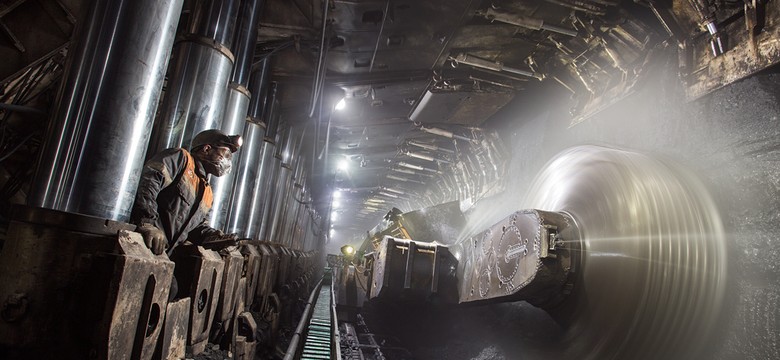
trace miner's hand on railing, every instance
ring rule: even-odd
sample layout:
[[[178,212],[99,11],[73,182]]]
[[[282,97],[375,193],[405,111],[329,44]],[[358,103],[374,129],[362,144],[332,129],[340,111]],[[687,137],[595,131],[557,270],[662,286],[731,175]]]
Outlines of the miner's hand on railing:
[[[167,244],[165,233],[161,229],[151,224],[145,223],[137,226],[136,231],[142,235],[145,243],[148,248],[156,255],[163,253]]]
[[[219,250],[230,246],[234,246],[238,245],[238,235],[234,233],[228,234],[223,234],[222,232],[206,237],[200,245],[207,249],[215,250]]]

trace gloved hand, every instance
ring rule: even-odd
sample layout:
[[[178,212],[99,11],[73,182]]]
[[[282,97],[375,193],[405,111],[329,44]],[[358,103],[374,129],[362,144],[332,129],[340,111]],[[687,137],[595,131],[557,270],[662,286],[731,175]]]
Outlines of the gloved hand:
[[[165,233],[157,227],[151,224],[143,224],[136,227],[136,232],[142,234],[145,243],[148,248],[152,250],[152,251],[156,256],[164,252],[167,244]]]
[[[234,246],[238,244],[238,234],[234,233],[226,234],[219,232],[204,239],[200,245],[207,249],[217,250],[225,248],[230,246]]]

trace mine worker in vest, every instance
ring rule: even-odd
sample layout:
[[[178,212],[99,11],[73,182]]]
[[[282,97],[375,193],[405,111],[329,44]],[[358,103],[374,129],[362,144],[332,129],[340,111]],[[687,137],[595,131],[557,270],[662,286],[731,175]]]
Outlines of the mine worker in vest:
[[[196,135],[192,142],[190,152],[182,148],[166,149],[155,155],[144,165],[132,212],[131,221],[138,226],[136,231],[142,235],[147,246],[157,255],[165,251],[170,255],[174,248],[185,242],[212,248],[218,248],[234,245],[237,240],[235,234],[226,234],[209,226],[208,221],[213,199],[212,189],[209,183],[209,175],[222,176],[230,172],[232,164],[232,156],[241,146],[242,140],[239,135],[229,136],[218,130],[206,130]]]

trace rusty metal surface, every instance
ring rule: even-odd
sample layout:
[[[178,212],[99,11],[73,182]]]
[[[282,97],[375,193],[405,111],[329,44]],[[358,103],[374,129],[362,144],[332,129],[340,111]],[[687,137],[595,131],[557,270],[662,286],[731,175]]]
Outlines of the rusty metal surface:
[[[228,248],[220,251],[220,255],[224,263],[224,269],[222,275],[222,280],[218,295],[219,297],[213,326],[219,326],[219,329],[212,329],[212,340],[224,333],[230,327],[230,323],[233,317],[236,304],[236,298],[239,294],[238,290],[239,282],[242,277],[244,263],[244,259],[238,249],[232,249]]]
[[[191,305],[191,298],[184,298],[168,303],[165,317],[165,321],[161,341],[159,342],[160,350],[159,354],[156,354],[155,359],[174,360],[178,360],[184,358],[185,354],[187,335],[189,324],[189,313]]]
[[[287,278],[290,271],[290,267],[292,254],[287,248],[281,245],[275,244],[273,246],[277,251],[279,258],[279,264],[274,284],[274,289],[277,293],[287,282]]]
[[[268,305],[268,298],[273,293],[273,289],[279,264],[279,258],[274,248],[269,245],[261,245],[260,248],[262,259],[260,281],[256,289],[256,298],[259,303],[260,309],[265,309]]]
[[[686,85],[686,96],[688,100],[694,100],[717,89],[760,71],[780,62],[780,44],[778,40],[780,36],[780,2],[770,1],[765,4],[767,12],[759,14],[753,14],[759,17],[758,22],[764,22],[760,28],[756,28],[756,21],[751,22],[751,17],[741,17],[735,21],[723,27],[722,31],[728,34],[728,42],[731,47],[722,55],[713,58],[706,43],[706,39],[696,38],[685,48],[680,50],[683,59],[689,59],[689,74],[683,78]],[[746,31],[746,25],[752,30]]]
[[[457,261],[450,252],[449,247],[441,245],[394,238],[386,236],[380,245],[374,260],[372,270],[369,297],[390,299],[394,298],[423,299],[430,299],[434,297],[439,300],[450,303],[457,303],[457,283],[456,275]]]
[[[90,353],[98,359],[152,359],[161,329],[174,265],[165,255],[155,256],[146,247],[139,234],[123,230],[108,236],[65,230],[66,224],[59,224],[53,219],[61,219],[56,212],[43,211],[56,216],[36,221],[50,223],[45,225],[13,221],[0,261],[0,296],[3,300],[3,319],[0,323],[0,332],[5,346],[25,350],[21,352],[35,358],[84,358]],[[99,223],[94,219],[73,214],[63,217],[71,220],[70,226]],[[103,225],[85,227],[105,232]]]
[[[242,295],[244,298],[245,308],[251,308],[254,302],[257,288],[261,280],[260,278],[261,272],[261,254],[256,246],[249,245],[241,246],[241,252],[244,257],[244,265],[243,272],[246,279],[246,287],[245,291]]]
[[[217,307],[219,290],[221,286],[224,267],[224,262],[216,252],[197,246],[181,246],[172,254],[172,258],[176,264],[175,275],[178,282],[179,296],[191,297],[192,301],[190,312],[190,321],[187,339],[187,346],[191,353],[196,355],[204,350],[209,338],[209,333]]]
[[[62,228],[23,221],[24,217],[20,220],[12,220],[8,229],[7,237],[0,256],[0,345],[22,348],[47,349],[50,342],[46,339],[56,339],[59,334],[68,331],[70,316],[63,317],[62,309],[68,309],[69,301],[74,295],[74,291],[79,285],[79,274],[88,267],[87,258],[92,254],[99,252],[110,252],[114,244],[109,236],[93,234],[86,232],[66,231]],[[42,218],[32,217],[37,222],[44,222]],[[45,211],[40,214],[49,215],[56,212]],[[70,338],[58,341],[67,342]]]
[[[174,265],[165,255],[154,255],[146,246],[141,235],[133,232],[119,231],[115,251],[106,256],[114,262],[110,285],[105,289],[108,293],[103,318],[100,325],[94,333],[95,343],[94,353],[101,359],[151,359],[155,350],[157,339],[161,332]]]
[[[135,225],[92,216],[83,215],[50,209],[17,205],[13,209],[12,220],[48,227],[59,228],[62,230],[87,233],[99,235],[114,236],[121,230],[131,231],[135,230]]]

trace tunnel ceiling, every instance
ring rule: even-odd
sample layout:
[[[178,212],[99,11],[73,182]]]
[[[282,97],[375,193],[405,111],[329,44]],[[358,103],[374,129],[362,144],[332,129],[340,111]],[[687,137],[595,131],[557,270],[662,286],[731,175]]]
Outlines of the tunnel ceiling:
[[[776,2],[750,2],[726,0],[501,0],[487,1],[469,0],[385,1],[363,0],[268,0],[261,19],[255,60],[271,59],[272,79],[280,85],[282,122],[305,134],[304,153],[311,168],[311,194],[318,209],[330,211],[334,190],[340,191],[333,227],[347,234],[365,234],[393,205],[407,211],[426,203],[419,198],[459,185],[447,179],[463,169],[466,157],[477,163],[484,144],[463,139],[485,140],[491,136],[480,131],[500,109],[549,87],[571,93],[575,106],[571,109],[572,125],[614,103],[640,86],[645,70],[659,51],[678,51],[680,71],[690,100],[776,63],[780,53],[772,39],[777,37]],[[50,103],[52,84],[56,84],[70,33],[86,2],[74,0],[0,1],[0,57],[7,60],[0,64],[1,102],[41,109]],[[35,153],[44,126],[40,110],[34,122],[10,120],[2,148],[18,150],[16,165]],[[202,1],[185,1],[185,16]],[[314,91],[319,67],[322,91]],[[410,151],[430,157],[433,161],[407,155]],[[345,98],[344,110],[334,109],[338,100]],[[336,170],[344,162],[347,170]],[[321,94],[315,102],[313,93]]]
[[[480,127],[504,106],[551,85],[572,93],[576,104],[572,111],[572,124],[624,97],[640,82],[643,69],[659,49],[685,45],[678,50],[691,58],[680,67],[701,68],[712,58],[709,36],[703,32],[701,13],[714,14],[716,19],[725,19],[743,10],[741,2],[719,1],[699,12],[687,1],[554,0],[474,1],[332,1],[328,3],[324,60],[326,70],[322,113],[314,112],[315,123],[331,121],[329,174],[335,178],[321,179],[320,202],[330,203],[331,191],[340,189],[343,198],[336,200],[334,228],[360,237],[394,205],[405,211],[415,210],[416,199],[448,172],[458,172],[457,164],[422,160],[403,155],[412,140],[450,149],[458,148],[451,139],[420,131],[420,127],[433,127],[468,136],[471,128]],[[268,1],[258,40],[265,53],[273,52],[274,78],[285,86],[284,105],[288,120],[305,122],[309,120],[313,74],[318,65],[322,3],[301,1]],[[435,177],[408,174],[405,183],[395,179],[399,162],[439,170]],[[387,197],[387,188],[404,190],[406,196]],[[333,111],[334,103],[343,96],[346,109]],[[462,146],[452,160],[460,161],[469,150]],[[335,171],[338,162],[350,163],[347,171]],[[317,147],[325,147],[324,136],[320,136]],[[279,43],[293,42],[279,51]]]

